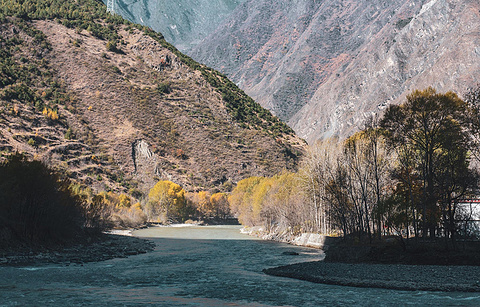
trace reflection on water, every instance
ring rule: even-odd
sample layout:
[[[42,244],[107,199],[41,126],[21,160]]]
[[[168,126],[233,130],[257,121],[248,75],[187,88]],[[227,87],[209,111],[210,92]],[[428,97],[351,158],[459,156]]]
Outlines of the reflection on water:
[[[409,305],[452,306],[480,306],[480,298],[478,294],[463,293],[413,292],[343,287],[317,284],[296,280],[269,276],[262,273],[263,268],[305,261],[319,260],[323,257],[321,251],[261,240],[241,234],[238,226],[213,226],[209,227],[157,227],[136,231],[134,235],[152,238],[157,245],[155,251],[147,254],[95,263],[60,267],[51,265],[37,268],[0,268],[0,306],[82,306],[86,305],[103,306],[128,306],[149,305],[172,306],[339,306],[402,306]],[[299,256],[284,255],[284,251],[297,251]]]

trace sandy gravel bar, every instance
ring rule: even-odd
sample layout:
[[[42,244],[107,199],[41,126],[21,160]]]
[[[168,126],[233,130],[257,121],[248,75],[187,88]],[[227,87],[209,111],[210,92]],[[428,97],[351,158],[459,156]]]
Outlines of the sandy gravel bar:
[[[352,264],[317,261],[311,262],[301,263],[262,270],[267,274],[277,276],[293,278],[319,283],[347,286],[404,290],[448,291],[471,292],[480,292],[480,267],[476,266],[454,266],[420,265],[376,264]]]

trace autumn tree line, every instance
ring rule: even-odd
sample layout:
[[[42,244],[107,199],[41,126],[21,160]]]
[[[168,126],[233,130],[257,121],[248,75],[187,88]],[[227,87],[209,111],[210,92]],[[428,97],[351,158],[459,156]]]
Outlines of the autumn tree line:
[[[306,231],[372,240],[388,235],[426,239],[445,238],[447,243],[455,245],[456,238],[478,236],[478,229],[472,229],[471,216],[461,204],[463,199],[476,198],[478,194],[480,151],[480,86],[468,92],[462,101],[453,91],[442,94],[431,88],[410,93],[403,104],[388,106],[382,118],[369,118],[361,130],[344,140],[333,138],[321,140],[309,148],[297,172],[283,172],[271,177],[251,177],[240,181],[231,193],[188,192],[174,182],[161,180],[139,201],[130,195],[111,192],[94,192],[89,188],[73,182],[37,161],[30,161],[20,154],[14,154],[0,165],[0,245],[14,237],[27,241],[68,240],[86,232],[98,232],[106,229],[140,227],[148,222],[166,224],[193,221],[225,221],[235,216],[243,226],[259,226],[270,233],[296,235]]]
[[[226,193],[210,193],[206,191],[188,193],[177,184],[170,181],[159,181],[141,201],[127,194],[108,191],[95,192],[90,188],[72,181],[64,174],[47,167],[42,161],[28,159],[24,154],[16,153],[6,157],[0,164],[0,248],[25,244],[32,245],[55,245],[85,240],[90,237],[99,235],[102,231],[113,229],[137,228],[152,223],[166,224],[199,221],[222,223],[232,220]]]
[[[90,188],[77,184],[72,184],[70,188],[73,194],[81,199],[87,218],[87,227],[99,229],[113,229],[136,228],[151,224],[161,224],[166,225],[174,223],[197,222],[208,222],[222,223],[232,218],[226,193],[211,193],[207,191],[187,192],[178,184],[167,180],[159,180],[146,196],[138,200],[127,194],[102,191],[95,194]]]
[[[457,236],[472,236],[476,234],[468,220],[472,218],[461,204],[463,199],[476,198],[478,194],[480,134],[480,87],[469,91],[463,101],[454,92],[438,93],[432,88],[412,92],[401,105],[390,105],[381,118],[369,118],[362,129],[345,140],[334,138],[321,140],[310,147],[297,173],[286,172],[269,178],[254,177],[241,180],[229,198],[232,211],[237,215],[241,223],[248,226],[261,226],[267,231],[296,234],[303,232],[315,232],[327,234],[335,234],[373,240],[384,235],[395,235],[427,239],[443,237],[454,244]]]

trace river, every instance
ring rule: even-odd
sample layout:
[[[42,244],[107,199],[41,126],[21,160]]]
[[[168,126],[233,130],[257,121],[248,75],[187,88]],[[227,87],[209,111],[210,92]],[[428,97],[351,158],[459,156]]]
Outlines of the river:
[[[156,306],[402,306],[411,305],[434,306],[480,306],[480,294],[470,293],[415,292],[357,288],[316,284],[298,280],[269,276],[262,273],[263,268],[322,259],[324,254],[319,250],[260,240],[240,233],[238,226],[206,226],[202,227],[157,227],[136,231],[133,235],[153,239],[157,246],[153,252],[121,259],[67,266],[51,265],[32,267],[0,267],[0,306],[140,306],[145,305]],[[288,252],[298,252],[297,256],[287,255]]]

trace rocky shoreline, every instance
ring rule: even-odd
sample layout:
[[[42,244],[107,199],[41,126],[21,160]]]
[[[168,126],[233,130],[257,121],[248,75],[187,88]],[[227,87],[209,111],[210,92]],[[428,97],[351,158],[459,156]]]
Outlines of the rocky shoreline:
[[[241,229],[241,232],[248,235],[257,237],[263,240],[267,240],[285,243],[293,245],[308,247],[319,249],[324,249],[325,240],[326,236],[321,234],[313,233],[302,233],[298,235],[294,235],[287,231],[285,232],[279,232],[274,230],[269,232],[264,229],[265,228],[258,226],[253,227],[245,227]]]
[[[431,243],[426,246],[417,246],[411,241],[405,250],[395,241],[372,244],[355,244],[336,238],[310,234],[287,237],[279,235],[267,235],[259,229],[250,229],[247,233],[267,239],[284,242],[291,244],[323,249],[326,254],[325,260],[320,261],[301,263],[273,268],[263,269],[264,273],[275,276],[293,278],[318,283],[345,286],[417,291],[480,292],[480,243],[474,242],[462,246],[456,251],[451,250],[447,251],[440,243]]]
[[[0,250],[0,266],[32,266],[48,264],[60,264],[64,265],[77,264],[82,264],[88,262],[95,262],[107,260],[115,258],[125,258],[129,256],[145,253],[151,251],[155,248],[155,244],[151,241],[130,236],[110,234],[105,234],[96,237],[89,242],[74,244],[66,246],[46,247],[39,248],[19,247]]]
[[[318,283],[346,286],[359,287],[392,289],[399,290],[422,291],[475,292],[480,292],[480,267],[476,266],[454,266],[387,264],[347,263],[333,263],[321,261],[301,263],[273,268],[263,270],[265,274],[276,276],[293,278]]]

